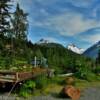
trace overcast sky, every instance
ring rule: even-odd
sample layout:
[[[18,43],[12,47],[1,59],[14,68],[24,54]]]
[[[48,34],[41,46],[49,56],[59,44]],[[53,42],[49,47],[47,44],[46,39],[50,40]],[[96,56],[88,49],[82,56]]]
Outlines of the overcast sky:
[[[77,45],[78,47],[86,49],[90,46],[96,42],[100,40],[100,0],[16,0],[16,2],[19,2],[21,8],[22,8],[28,13],[29,13],[28,19],[29,21],[29,26],[30,24],[28,39],[32,41],[33,43],[38,41],[38,40],[42,38],[47,39],[51,41],[60,43],[64,45],[65,46],[71,43],[73,43]]]

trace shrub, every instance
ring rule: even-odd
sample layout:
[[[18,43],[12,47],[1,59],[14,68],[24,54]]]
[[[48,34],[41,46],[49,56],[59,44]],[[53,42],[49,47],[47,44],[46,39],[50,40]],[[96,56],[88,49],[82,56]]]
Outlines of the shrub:
[[[21,86],[20,90],[19,95],[25,97],[29,97],[34,90],[36,86],[36,83],[34,81],[30,80],[28,81],[27,81]]]
[[[89,81],[93,81],[97,80],[97,78],[96,74],[95,74],[92,72],[91,72],[87,74],[87,80]]]
[[[51,84],[52,83],[61,84],[59,85],[63,84],[63,80],[65,80],[57,76],[53,77],[50,79]]]
[[[86,80],[91,81],[96,79],[96,76],[91,70],[88,66],[84,66],[82,65],[80,66],[79,66],[78,70],[75,74],[76,77],[82,79]]]
[[[98,74],[100,73],[100,65],[95,68],[95,73]]]
[[[39,89],[41,89],[47,86],[48,82],[48,80],[46,76],[42,75],[38,76],[35,80],[36,84],[36,88]]]

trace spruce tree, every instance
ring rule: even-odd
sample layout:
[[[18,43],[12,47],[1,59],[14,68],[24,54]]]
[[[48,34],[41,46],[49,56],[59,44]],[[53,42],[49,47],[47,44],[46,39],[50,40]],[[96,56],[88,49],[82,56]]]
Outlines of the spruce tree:
[[[27,31],[28,27],[28,23],[27,16],[29,14],[25,13],[24,13],[23,9],[20,8],[19,4],[17,4],[16,11],[14,12],[12,20],[13,32],[14,35],[13,36],[18,40],[26,40],[27,39],[28,29]]]
[[[0,0],[0,37],[6,35],[7,33],[8,31],[9,33],[10,25],[10,15],[9,10],[11,5],[8,3],[12,0]]]
[[[100,51],[99,49],[97,60],[96,58],[96,63],[99,64],[100,64]]]

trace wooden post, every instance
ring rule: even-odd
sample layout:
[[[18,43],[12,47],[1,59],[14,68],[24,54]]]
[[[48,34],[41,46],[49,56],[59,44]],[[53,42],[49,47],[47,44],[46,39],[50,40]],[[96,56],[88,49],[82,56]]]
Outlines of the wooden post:
[[[34,62],[34,66],[36,69],[37,63],[37,59],[35,55]]]
[[[18,71],[16,74],[16,83],[18,80]]]

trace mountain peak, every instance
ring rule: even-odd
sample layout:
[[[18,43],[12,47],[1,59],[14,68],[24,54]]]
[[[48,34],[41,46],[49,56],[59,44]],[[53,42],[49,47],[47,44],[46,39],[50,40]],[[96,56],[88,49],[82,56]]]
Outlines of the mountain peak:
[[[68,50],[74,51],[73,52],[78,54],[82,54],[84,50],[80,48],[79,48],[74,44],[70,44],[67,46]]]
[[[98,51],[100,50],[100,41],[99,41],[93,45],[89,48],[83,53],[84,55],[95,59],[98,55]]]
[[[42,38],[43,39],[41,39],[36,43],[39,44],[46,44],[50,43],[50,41]]]

